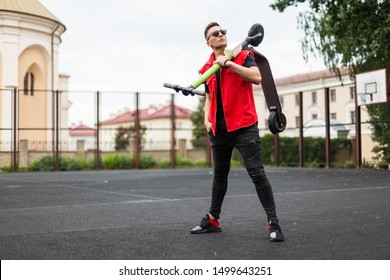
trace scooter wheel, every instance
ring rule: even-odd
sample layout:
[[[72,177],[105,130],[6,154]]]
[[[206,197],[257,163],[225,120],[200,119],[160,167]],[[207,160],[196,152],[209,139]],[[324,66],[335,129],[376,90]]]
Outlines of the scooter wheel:
[[[273,134],[280,133],[284,131],[287,125],[287,121],[286,116],[282,113],[280,113],[281,117],[281,119],[279,119],[279,116],[277,112],[276,111],[272,111],[268,119],[268,125],[269,129]]]

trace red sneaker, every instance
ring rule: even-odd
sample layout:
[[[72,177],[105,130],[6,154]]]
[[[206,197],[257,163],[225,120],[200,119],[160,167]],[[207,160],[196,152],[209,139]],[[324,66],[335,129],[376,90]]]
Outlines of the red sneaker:
[[[199,234],[211,232],[219,232],[221,231],[220,222],[217,220],[210,219],[209,215],[207,213],[206,215],[202,220],[199,226],[197,226],[191,230],[191,234]]]

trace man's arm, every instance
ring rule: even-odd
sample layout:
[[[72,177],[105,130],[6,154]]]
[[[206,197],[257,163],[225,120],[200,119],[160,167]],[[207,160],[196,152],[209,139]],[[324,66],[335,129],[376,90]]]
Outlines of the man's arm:
[[[231,61],[225,56],[220,55],[222,56],[218,56],[214,63],[214,64],[218,64],[223,67],[227,67],[231,69],[242,78],[248,82],[258,85],[261,83],[262,79],[260,72],[257,66],[247,67],[242,66]]]
[[[207,91],[205,96],[206,100],[205,99],[204,116],[204,123],[206,131],[209,132],[211,131],[211,126],[212,126],[209,118],[211,102],[211,97],[209,93]]]

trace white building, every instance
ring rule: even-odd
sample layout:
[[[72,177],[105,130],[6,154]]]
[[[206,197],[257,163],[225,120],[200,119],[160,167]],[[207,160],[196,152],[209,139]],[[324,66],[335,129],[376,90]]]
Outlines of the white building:
[[[304,136],[325,137],[325,88],[329,88],[330,92],[330,130],[331,138],[342,137],[347,137],[354,140],[356,136],[355,117],[355,83],[351,80],[347,70],[341,69],[341,81],[334,73],[327,70],[313,72],[296,75],[283,78],[275,79],[276,85],[283,111],[287,118],[287,128],[280,136],[298,137],[300,120],[299,113],[299,93],[302,92],[303,96],[303,114]],[[267,124],[269,113],[261,86],[255,86],[254,90],[257,110],[259,117],[259,127],[263,134],[269,133]],[[371,161],[374,155],[371,151],[374,145],[371,139],[371,131],[369,125],[363,123],[361,127],[362,141],[362,160]],[[368,114],[364,105],[361,109],[361,123],[368,121]]]
[[[4,129],[0,130],[0,146],[2,150],[7,149],[8,144],[11,140],[12,114],[13,94],[11,89],[18,89],[18,113],[17,120],[19,128],[17,140],[28,139],[31,148],[38,148],[52,144],[53,132],[49,128],[53,128],[53,90],[65,90],[61,95],[61,127],[68,127],[67,109],[70,105],[66,94],[68,76],[58,74],[58,55],[61,36],[65,30],[65,26],[55,16],[36,0],[0,0],[0,123],[0,127]],[[67,139],[68,135],[65,131],[61,136],[62,141]]]
[[[72,124],[72,125],[69,130],[69,151],[73,151],[77,150],[77,142],[79,141],[83,141],[84,145],[84,150],[92,150],[96,149],[96,129],[87,126],[81,123],[78,125]]]
[[[158,107],[151,105],[147,109],[139,109],[140,125],[145,131],[142,141],[142,150],[158,150],[162,149],[169,150],[171,143],[171,129],[172,125],[171,116],[171,104]],[[134,127],[136,116],[136,111],[123,110],[125,111],[100,123],[101,141],[101,149],[105,151],[113,151],[115,147],[115,138],[119,127],[125,128]],[[185,139],[186,141],[187,149],[191,149],[192,129],[193,125],[189,117],[192,112],[191,110],[175,105],[175,138],[176,142],[180,139]]]

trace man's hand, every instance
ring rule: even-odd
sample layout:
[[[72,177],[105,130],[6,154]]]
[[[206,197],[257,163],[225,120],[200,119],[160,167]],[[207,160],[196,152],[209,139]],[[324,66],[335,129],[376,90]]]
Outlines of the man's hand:
[[[218,56],[214,62],[214,64],[218,64],[222,67],[226,67],[227,65],[227,61],[229,61],[228,57],[223,55],[219,55],[221,56]]]
[[[211,129],[212,127],[212,125],[210,121],[205,121],[205,123],[204,123],[206,131],[209,132],[213,129]]]

